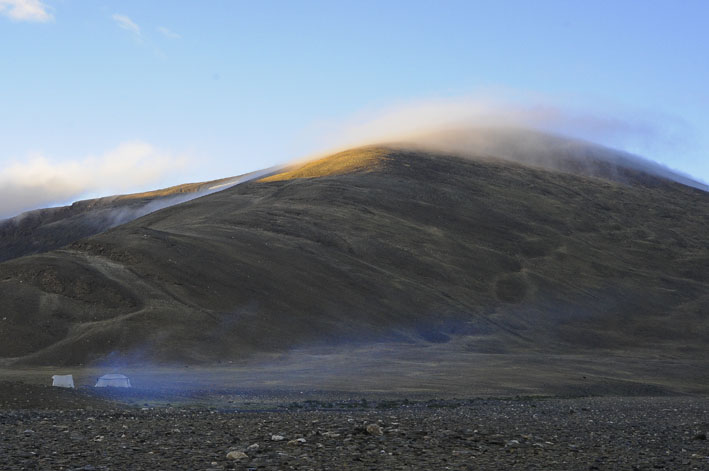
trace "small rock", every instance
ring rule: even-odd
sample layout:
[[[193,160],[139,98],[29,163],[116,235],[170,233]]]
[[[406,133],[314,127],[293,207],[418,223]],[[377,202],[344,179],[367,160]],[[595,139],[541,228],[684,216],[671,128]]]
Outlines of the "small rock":
[[[366,426],[366,431],[368,434],[378,436],[383,435],[383,432],[381,428],[378,424],[370,424]]]
[[[249,458],[247,454],[243,452],[239,451],[230,451],[226,456],[227,459],[236,460],[248,459]]]
[[[276,434],[275,434],[271,436],[271,440],[274,441],[282,441],[286,438],[284,436]]]
[[[324,437],[333,438],[337,438],[341,436],[339,433],[334,432],[330,431],[327,431],[320,434]]]
[[[505,443],[504,439],[503,439],[502,435],[498,434],[494,434],[487,437],[486,442],[491,445],[504,445]]]
[[[295,446],[302,445],[300,444],[306,443],[306,439],[304,438],[300,438],[292,440],[291,440],[287,442],[288,445]]]
[[[254,444],[249,445],[246,450],[249,451],[255,451],[259,449],[260,447],[258,443],[254,443]]]

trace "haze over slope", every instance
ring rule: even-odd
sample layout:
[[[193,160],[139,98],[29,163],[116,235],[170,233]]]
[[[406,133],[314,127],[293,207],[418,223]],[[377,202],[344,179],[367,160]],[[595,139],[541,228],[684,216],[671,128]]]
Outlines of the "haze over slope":
[[[296,346],[382,340],[423,344],[450,342],[467,351],[504,352],[654,351],[657,355],[705,355],[709,331],[709,255],[706,248],[709,196],[705,192],[633,170],[622,170],[624,183],[492,159],[464,159],[457,156],[384,147],[367,147],[344,152],[262,180],[249,182],[180,205],[169,207],[53,252],[0,263],[0,309],[6,318],[0,325],[0,356],[37,364],[78,364],[110,355],[158,361],[208,361],[245,358],[257,352],[281,351]]]
[[[708,191],[707,185],[656,163],[627,153],[584,141],[506,125],[484,126],[470,124],[458,126],[436,124],[435,119],[424,126],[405,126],[372,135],[365,133],[356,138],[363,142],[390,142],[388,146],[397,148],[455,155],[473,159],[488,158],[501,159],[528,165],[582,175],[594,176],[627,183],[644,179],[646,183],[659,177]],[[305,165],[301,162],[274,167],[236,177],[200,183],[186,184],[146,193],[116,196],[80,201],[69,206],[31,211],[0,222],[0,262],[30,254],[44,252],[58,248],[82,238],[94,235],[165,207],[184,202],[256,178]]]
[[[184,202],[219,191],[227,187],[272,173],[276,169],[268,169],[239,176],[205,182],[185,184],[154,191],[78,201],[69,206],[40,209],[26,212],[15,217],[0,221],[0,262],[30,254],[45,252],[59,248],[77,240],[97,234],[163,208]]]
[[[622,182],[636,179],[642,174],[671,180],[696,188],[709,191],[709,186],[686,175],[644,158],[582,140],[569,138],[521,128],[499,127],[463,127],[442,129],[406,138],[404,147],[426,151],[450,153],[470,158],[485,156],[504,159],[519,163],[584,175],[595,176]]]

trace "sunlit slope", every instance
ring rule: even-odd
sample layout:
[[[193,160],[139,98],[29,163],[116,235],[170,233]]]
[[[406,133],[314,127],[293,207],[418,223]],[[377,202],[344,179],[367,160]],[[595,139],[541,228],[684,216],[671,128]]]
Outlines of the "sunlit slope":
[[[272,182],[296,179],[299,178],[311,178],[340,175],[358,172],[370,172],[383,169],[383,165],[390,157],[381,148],[375,147],[366,147],[340,152],[333,156],[329,156],[306,162],[301,165],[275,174],[260,180],[263,182]]]
[[[266,180],[247,183],[190,202],[164,209],[63,249],[0,264],[1,356],[33,363],[84,363],[111,354],[139,361],[208,361],[243,358],[256,352],[277,351],[294,346],[376,341],[428,343],[450,342],[470,352],[569,352],[632,351],[662,355],[706,355],[709,338],[709,251],[709,196],[705,192],[662,180],[642,178],[632,185],[491,160],[479,161],[383,148],[365,148],[342,153]]]

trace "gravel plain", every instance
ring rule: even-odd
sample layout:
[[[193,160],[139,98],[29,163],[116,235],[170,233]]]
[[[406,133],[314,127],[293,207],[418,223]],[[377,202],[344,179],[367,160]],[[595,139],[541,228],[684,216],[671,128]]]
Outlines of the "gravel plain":
[[[33,408],[18,408],[7,402],[0,411],[0,469],[103,470],[145,469],[246,470],[408,470],[431,469],[472,470],[608,470],[709,470],[709,399],[701,397],[630,397],[471,399],[417,399],[373,397],[351,397],[343,393],[283,395],[272,394],[260,402],[258,394],[250,396],[221,394],[219,401],[186,402],[137,405],[88,395],[81,391],[61,391],[58,401],[56,389],[31,387],[31,397],[43,391],[47,394],[41,404],[32,404]]]

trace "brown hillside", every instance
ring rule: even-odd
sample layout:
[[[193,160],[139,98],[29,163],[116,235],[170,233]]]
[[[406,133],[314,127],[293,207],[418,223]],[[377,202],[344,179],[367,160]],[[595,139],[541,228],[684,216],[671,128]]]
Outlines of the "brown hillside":
[[[0,262],[31,254],[47,252],[64,246],[74,241],[100,233],[154,211],[163,206],[167,206],[189,198],[212,187],[225,184],[237,177],[206,182],[185,184],[148,192],[114,196],[78,201],[68,206],[41,209],[27,212],[16,217],[0,221]]]
[[[652,352],[665,356],[705,355],[709,336],[709,255],[706,235],[709,231],[709,194],[655,177],[628,184],[490,160],[481,161],[387,148],[367,148],[344,152],[270,179],[247,183],[154,213],[52,252],[0,263],[0,310],[5,318],[0,324],[0,357],[36,364],[73,364],[90,362],[108,355],[163,362],[241,359],[257,352],[281,351],[294,346],[376,341],[434,344],[452,342],[469,352]]]

